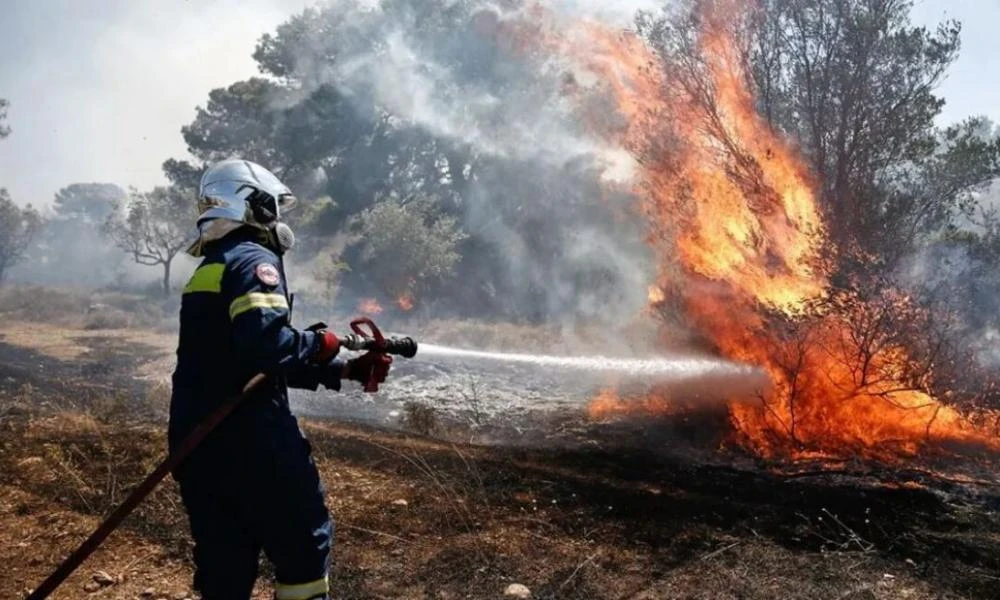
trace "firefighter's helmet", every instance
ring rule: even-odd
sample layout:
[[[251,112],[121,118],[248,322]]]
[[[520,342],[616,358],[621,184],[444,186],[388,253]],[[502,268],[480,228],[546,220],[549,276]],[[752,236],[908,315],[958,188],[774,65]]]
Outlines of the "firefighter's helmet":
[[[296,200],[290,189],[272,173],[258,164],[240,159],[230,159],[214,164],[205,171],[199,187],[199,223],[218,218],[266,227],[270,226],[280,218],[280,213],[291,209],[295,204]]]
[[[258,164],[240,159],[228,159],[210,166],[203,175],[200,183],[198,195],[199,216],[197,222],[200,240],[188,251],[193,255],[200,256],[202,244],[219,239],[235,229],[245,226],[249,226],[269,232],[282,251],[291,247],[292,234],[286,225],[279,223],[282,213],[292,209],[296,203],[296,199],[289,188],[272,173]]]

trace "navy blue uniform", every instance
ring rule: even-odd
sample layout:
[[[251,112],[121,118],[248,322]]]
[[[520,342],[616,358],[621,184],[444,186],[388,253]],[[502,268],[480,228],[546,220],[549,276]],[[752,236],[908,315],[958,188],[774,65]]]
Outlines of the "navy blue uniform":
[[[323,492],[309,446],[288,406],[288,386],[316,390],[321,379],[326,387],[339,388],[339,380],[323,373],[339,373],[340,365],[314,363],[321,341],[314,332],[297,330],[290,326],[289,300],[281,258],[245,233],[237,232],[204,248],[204,259],[184,290],[180,319],[180,334],[170,413],[169,441],[172,449],[226,399],[236,395],[256,373],[269,373],[269,379],[220,424],[176,471],[195,542],[195,586],[206,600],[247,600],[256,579],[259,554],[263,550],[276,569],[276,597],[280,600],[308,600],[327,597],[327,570],[334,528],[324,504]]]

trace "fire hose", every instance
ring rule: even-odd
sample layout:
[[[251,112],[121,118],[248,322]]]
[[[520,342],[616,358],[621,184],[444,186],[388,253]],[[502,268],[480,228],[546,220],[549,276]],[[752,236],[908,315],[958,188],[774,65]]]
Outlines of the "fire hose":
[[[201,423],[177,446],[176,450],[165,458],[95,530],[76,550],[72,553],[25,600],[44,600],[85,561],[122,522],[155,488],[165,477],[183,462],[199,444],[255,390],[269,377],[262,373],[253,377],[243,388],[240,394],[228,399]],[[349,350],[412,358],[417,353],[417,343],[411,338],[386,338],[370,318],[359,318],[350,323],[352,333],[339,337],[340,347]],[[378,391],[378,381],[373,377],[364,384],[364,392],[371,393]],[[367,324],[368,331],[362,329]]]

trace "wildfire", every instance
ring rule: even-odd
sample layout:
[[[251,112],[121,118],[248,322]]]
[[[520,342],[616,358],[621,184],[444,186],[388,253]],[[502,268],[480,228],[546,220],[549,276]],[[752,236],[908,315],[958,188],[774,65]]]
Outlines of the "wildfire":
[[[658,395],[649,396],[639,399],[622,399],[614,389],[605,389],[588,404],[587,412],[591,419],[599,420],[624,415],[659,414],[666,414],[670,412],[672,407],[667,399]]]
[[[773,131],[757,113],[731,26],[740,4],[726,0],[705,3],[697,42],[702,60],[683,65],[666,65],[636,36],[587,23],[553,41],[550,35],[539,43],[572,58],[597,78],[617,106],[618,120],[610,120],[583,104],[580,109],[590,128],[624,146],[639,160],[635,191],[659,249],[664,239],[673,242],[662,254],[659,282],[648,290],[650,305],[662,304],[669,296],[685,311],[689,322],[728,358],[764,366],[774,383],[760,403],[732,403],[729,414],[736,442],[762,455],[786,455],[863,453],[874,457],[914,453],[927,443],[969,442],[993,448],[998,445],[979,433],[956,411],[931,396],[921,382],[912,381],[912,358],[905,346],[888,337],[871,353],[853,328],[870,308],[861,299],[849,310],[804,318],[807,305],[828,298],[828,276],[819,258],[833,252],[815,196],[815,185],[795,148]],[[614,414],[644,412],[665,413],[670,407],[664,400],[625,401],[609,389],[593,400],[589,413],[598,419]],[[575,43],[583,35],[588,43]]]
[[[415,304],[412,294],[408,292],[406,292],[397,299],[396,303],[399,308],[404,311],[409,311],[413,309]]]
[[[383,312],[383,308],[377,300],[373,298],[367,298],[359,301],[357,309],[361,314],[372,315],[377,315]]]

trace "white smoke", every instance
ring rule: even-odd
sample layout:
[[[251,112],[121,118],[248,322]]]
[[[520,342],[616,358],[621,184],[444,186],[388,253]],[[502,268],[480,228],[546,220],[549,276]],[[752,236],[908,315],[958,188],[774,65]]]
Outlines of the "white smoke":
[[[547,86],[495,89],[485,85],[457,81],[453,72],[421,48],[405,26],[397,25],[387,33],[379,50],[355,55],[330,67],[317,83],[334,85],[348,96],[365,96],[364,101],[372,100],[399,120],[421,127],[435,136],[468,144],[483,154],[520,160],[542,161],[553,166],[562,166],[584,158],[597,160],[613,179],[626,179],[631,173],[634,160],[626,151],[579,131],[572,114],[574,106],[569,98],[560,95],[556,74],[569,72],[574,65],[553,61],[545,65]]]
[[[544,289],[544,315],[572,312],[589,317],[637,313],[646,304],[646,289],[654,271],[640,221],[629,216],[629,195],[604,193],[606,183],[625,188],[636,171],[636,161],[626,149],[599,136],[582,122],[580,111],[583,101],[600,101],[602,81],[577,61],[546,48],[510,49],[509,31],[544,18],[542,26],[563,33],[573,30],[567,24],[597,20],[617,29],[627,28],[637,10],[661,7],[663,2],[629,1],[564,0],[548,3],[540,14],[531,5],[515,9],[485,0],[462,3],[471,18],[462,24],[470,28],[437,36],[427,32],[418,1],[380,4],[351,0],[340,0],[327,5],[338,30],[350,33],[306,40],[299,49],[295,63],[302,96],[322,86],[331,86],[355,103],[362,115],[376,107],[394,124],[419,129],[432,136],[467,149],[474,156],[492,157],[521,165],[546,181],[544,197],[520,197],[508,174],[480,174],[465,195],[465,227],[477,237],[490,241],[506,259],[507,272],[502,275],[525,290],[525,302],[537,302],[537,290]],[[501,213],[520,210],[510,203],[527,203],[549,215],[546,234],[558,243],[559,270],[541,265],[522,229],[507,223]],[[580,272],[616,280],[600,293],[581,283]],[[585,50],[587,39],[563,41]]]

